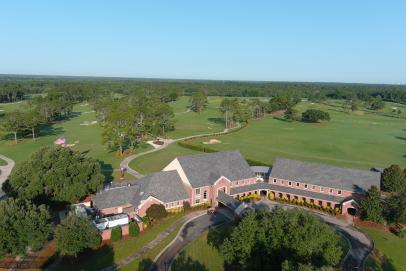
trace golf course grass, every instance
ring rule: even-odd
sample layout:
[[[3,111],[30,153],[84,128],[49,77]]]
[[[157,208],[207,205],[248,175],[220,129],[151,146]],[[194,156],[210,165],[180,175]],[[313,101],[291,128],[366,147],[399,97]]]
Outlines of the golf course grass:
[[[406,240],[399,238],[393,234],[376,229],[361,227],[362,232],[363,231],[373,240],[376,251],[369,257],[366,263],[366,270],[377,271],[406,271]]]
[[[374,166],[385,167],[391,164],[405,165],[406,159],[406,120],[388,117],[362,111],[349,112],[343,112],[334,107],[320,104],[313,104],[309,102],[302,102],[296,107],[299,113],[309,108],[321,109],[330,113],[331,121],[319,124],[312,124],[300,122],[287,122],[274,117],[266,117],[262,119],[250,121],[248,127],[236,133],[213,138],[222,142],[218,144],[204,145],[218,151],[239,149],[246,158],[260,161],[271,165],[276,157],[282,157],[349,167],[369,169]],[[140,157],[130,164],[145,173],[161,170],[167,162],[179,155],[187,155],[191,151],[178,146]],[[187,142],[203,146],[203,142],[207,142],[209,138],[200,138]],[[153,165],[145,166],[148,162]]]
[[[21,162],[27,159],[32,153],[45,146],[52,145],[57,138],[63,135],[67,138],[67,144],[72,144],[72,149],[87,153],[87,155],[103,162],[103,172],[112,172],[117,169],[122,158],[108,149],[107,145],[103,144],[102,139],[102,129],[98,123],[94,123],[96,116],[90,105],[83,103],[74,106],[74,118],[56,123],[42,130],[39,136],[36,140],[29,138],[20,139],[17,145],[12,139],[0,140],[0,153],[12,159],[17,163]],[[149,145],[145,144],[138,150],[141,152],[153,148]],[[112,177],[116,179],[120,177],[115,171]],[[19,103],[19,105],[24,107],[24,103]]]
[[[222,115],[218,108],[219,108],[222,97],[208,97],[208,104],[206,108],[202,113],[198,113],[188,110],[189,102],[189,97],[181,97],[176,101],[170,103],[174,110],[175,115],[174,120],[175,130],[167,132],[167,137],[172,138],[180,138],[193,135],[210,133],[219,132],[224,130],[224,125]]]

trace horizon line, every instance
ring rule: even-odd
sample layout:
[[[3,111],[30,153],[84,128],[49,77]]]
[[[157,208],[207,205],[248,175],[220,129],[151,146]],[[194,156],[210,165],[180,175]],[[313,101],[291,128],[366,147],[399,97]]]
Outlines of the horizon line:
[[[8,73],[0,73],[0,79],[5,76],[22,77],[40,77],[49,78],[53,77],[58,78],[58,77],[77,78],[98,79],[96,78],[104,79],[127,80],[141,80],[182,81],[192,81],[199,82],[197,81],[227,82],[255,83],[295,83],[318,84],[342,84],[365,85],[377,85],[400,86],[406,86],[406,83],[381,83],[359,82],[332,81],[301,81],[271,80],[248,80],[226,79],[190,78],[156,77],[144,77],[122,76],[115,76],[93,75],[72,75],[50,74],[28,74],[20,73],[22,74]]]

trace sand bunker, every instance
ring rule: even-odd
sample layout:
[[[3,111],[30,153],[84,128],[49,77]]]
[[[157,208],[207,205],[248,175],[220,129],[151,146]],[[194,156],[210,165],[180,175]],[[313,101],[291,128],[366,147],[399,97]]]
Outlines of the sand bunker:
[[[97,124],[97,121],[86,121],[82,123],[79,125],[86,126]]]
[[[208,145],[218,144],[223,143],[219,140],[215,139],[210,139],[209,141],[205,142],[202,143]]]

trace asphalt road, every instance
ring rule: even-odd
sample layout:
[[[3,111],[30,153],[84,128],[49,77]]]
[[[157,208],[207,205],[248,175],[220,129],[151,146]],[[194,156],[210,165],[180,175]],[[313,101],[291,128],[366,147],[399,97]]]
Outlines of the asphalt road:
[[[328,224],[342,234],[350,243],[350,248],[343,262],[343,269],[348,271],[363,270],[364,261],[371,251],[373,247],[373,243],[364,233],[352,226],[350,222],[344,221],[325,214],[306,209],[306,210],[311,211],[324,222]],[[230,214],[226,212],[227,216],[221,213],[226,210],[222,210],[214,215],[204,215],[186,224],[182,231],[172,244],[164,250],[162,254],[155,260],[155,264],[152,270],[155,271],[168,271],[171,263],[176,256],[185,246],[193,241],[212,226],[221,224],[230,219]],[[256,209],[261,208],[272,208],[277,205],[281,206],[285,209],[296,208],[293,206],[288,205],[266,200],[251,206]]]
[[[15,162],[11,159],[5,156],[0,154],[0,158],[6,161],[7,163],[8,164],[4,166],[0,166],[0,199],[2,199],[5,195],[1,188],[3,183],[4,182],[6,181],[12,170],[15,164]]]
[[[155,261],[155,266],[151,269],[154,271],[167,271],[172,261],[176,256],[186,245],[190,243],[197,238],[211,227],[221,224],[229,220],[230,215],[225,215],[221,212],[217,212],[211,216],[206,214],[195,219],[186,224],[182,229],[180,233],[172,243],[164,251]]]

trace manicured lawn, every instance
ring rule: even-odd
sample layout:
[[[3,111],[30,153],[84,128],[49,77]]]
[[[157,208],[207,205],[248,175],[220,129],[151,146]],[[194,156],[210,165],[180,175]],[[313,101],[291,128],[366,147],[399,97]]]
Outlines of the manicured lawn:
[[[47,129],[41,131],[41,136],[34,140],[27,138],[20,141],[17,145],[11,140],[0,140],[0,153],[9,157],[18,163],[25,160],[34,152],[43,146],[52,145],[54,141],[60,136],[65,135],[67,139],[67,144],[76,144],[71,148],[87,153],[87,155],[104,162],[103,170],[109,172],[117,169],[122,158],[110,151],[102,141],[102,129],[98,123],[89,125],[79,125],[96,121],[96,116],[90,105],[86,104],[74,105],[74,111],[77,116],[73,117],[66,121],[62,121],[53,125]],[[142,146],[139,151],[144,151],[152,147],[146,144]]]
[[[406,139],[405,120],[381,116],[361,111],[350,113],[341,112],[332,107],[302,101],[297,107],[300,112],[308,108],[318,108],[328,111],[331,116],[331,122],[319,124],[310,124],[299,122],[287,122],[272,117],[251,121],[248,127],[239,132],[228,135],[216,137],[223,143],[209,146],[219,151],[239,149],[245,157],[271,164],[276,157],[282,157],[331,164],[335,165],[369,169],[373,166],[385,167],[393,163],[403,165],[406,161]],[[169,161],[176,156],[188,154],[188,150],[177,147],[177,151],[166,150],[135,160],[132,165],[142,164],[145,160],[156,163],[156,166],[142,168],[144,172],[161,169],[164,164],[161,160]],[[208,138],[189,141],[199,146]]]
[[[98,270],[111,265],[125,258],[145,245],[152,240],[156,238],[159,233],[163,231],[183,216],[181,213],[169,216],[158,224],[148,229],[143,233],[139,234],[137,237],[126,240],[122,240],[111,244],[112,245],[106,245],[99,249],[100,250],[93,251],[85,255],[81,255],[76,262],[63,261],[55,270],[59,271],[82,270],[87,271]],[[134,263],[133,266],[138,265]],[[151,253],[152,249],[149,253]]]
[[[186,258],[190,257],[196,265],[202,268],[198,270],[217,271],[221,271],[225,269],[223,267],[224,263],[223,257],[220,254],[217,249],[210,245],[207,241],[207,233],[205,233],[188,245],[183,251]],[[174,268],[172,268],[173,271],[181,271]]]
[[[365,270],[381,271],[379,270],[388,271],[406,271],[406,239],[401,239],[392,234],[376,229],[361,227],[361,228],[369,237],[373,239],[375,247],[378,251],[373,254],[368,260],[366,265],[367,269]]]
[[[175,130],[168,132],[167,136],[171,138],[179,138],[192,135],[203,134],[217,132],[224,130],[224,126],[221,113],[218,108],[222,99],[221,97],[209,97],[208,99],[209,103],[206,109],[202,112],[200,114],[192,111],[188,111],[189,101],[189,97],[180,97],[177,101],[170,103],[174,110],[175,115],[174,122],[175,126]]]
[[[145,155],[131,161],[129,165],[132,168],[143,174],[146,174],[162,170],[164,167],[176,157],[183,155],[199,154],[200,152],[188,149],[182,148],[175,142],[170,145],[164,149],[158,151],[150,154]]]

